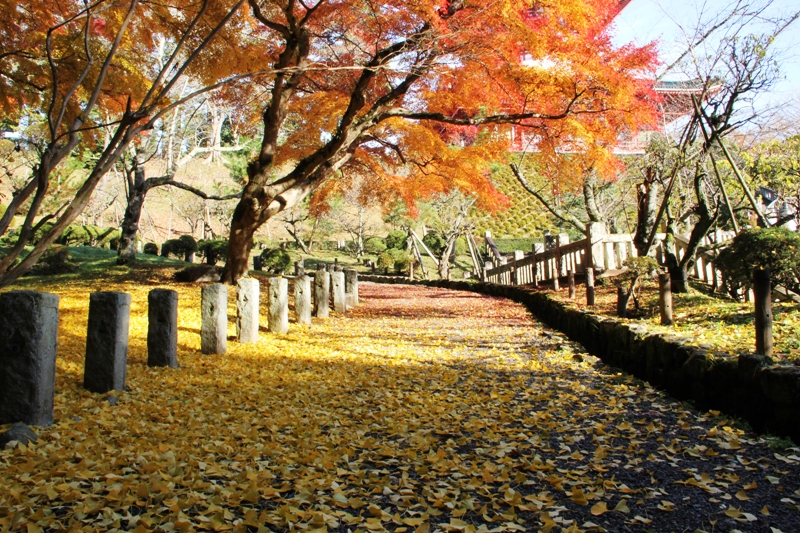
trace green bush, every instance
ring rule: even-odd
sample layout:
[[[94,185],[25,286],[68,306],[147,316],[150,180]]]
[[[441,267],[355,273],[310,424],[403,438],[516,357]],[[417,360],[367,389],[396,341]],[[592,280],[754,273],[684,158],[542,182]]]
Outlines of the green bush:
[[[161,249],[161,255],[164,257],[170,257],[172,254],[178,258],[183,258],[192,253],[196,252],[198,249],[198,245],[194,238],[190,235],[183,235],[176,239],[171,239],[164,242]]]
[[[292,263],[291,257],[286,251],[279,248],[272,248],[261,253],[263,269],[276,274],[281,274],[285,272]]]
[[[462,236],[457,239],[455,245],[455,255],[465,255],[469,253],[469,249],[467,243],[466,238]]]
[[[30,272],[34,275],[55,275],[75,272],[79,269],[79,264],[75,262],[71,256],[67,246],[59,245],[55,245],[46,251]]]
[[[202,240],[198,242],[198,250],[205,258],[207,264],[215,265],[218,260],[227,253],[228,243],[227,239],[218,239],[216,240]]]
[[[800,277],[800,235],[784,228],[754,228],[743,231],[733,239],[730,245],[721,252],[715,263],[723,273],[729,292],[734,296],[738,294],[740,289],[749,289],[752,285],[753,271],[758,268],[770,270],[770,276],[773,284],[779,284],[797,290]]]
[[[375,255],[379,255],[384,252],[387,248],[384,240],[378,237],[371,237],[366,240],[364,244],[364,251],[369,254]]]
[[[64,231],[58,239],[56,239],[56,243],[69,246],[89,246],[116,249],[121,237],[121,231],[116,228],[106,228],[89,225],[70,225]]]
[[[376,268],[383,269],[386,273],[394,264],[394,259],[392,255],[388,252],[383,252],[385,253],[380,254],[376,262]]]
[[[516,250],[521,250],[527,252],[531,252],[533,249],[533,245],[538,242],[542,242],[541,239],[529,238],[517,238],[515,239],[496,239],[495,242],[500,252],[504,254],[508,254],[512,253]]]
[[[193,253],[198,250],[198,246],[197,242],[192,235],[185,234],[179,237],[177,241],[180,241],[182,245],[184,253]]]
[[[435,255],[440,256],[445,247],[445,241],[444,237],[437,232],[431,231],[426,234],[423,238],[423,242]]]
[[[159,253],[159,249],[157,244],[153,243],[146,243],[143,248],[143,253],[149,255],[153,255],[157,256]]]
[[[410,262],[410,256],[403,250],[393,249],[389,249],[386,253],[391,256],[392,262],[396,272],[400,273],[407,270]],[[392,265],[388,265],[391,267]]]
[[[387,249],[405,249],[408,236],[407,233],[401,230],[392,230],[387,236],[384,240],[385,245]]]
[[[34,245],[42,238],[44,234],[52,228],[54,224],[50,222],[45,222],[39,229],[35,231],[30,243]]]

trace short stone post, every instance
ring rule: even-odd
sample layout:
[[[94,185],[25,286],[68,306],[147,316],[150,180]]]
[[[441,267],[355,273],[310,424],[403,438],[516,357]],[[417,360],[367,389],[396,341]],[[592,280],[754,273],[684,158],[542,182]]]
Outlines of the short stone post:
[[[347,308],[346,301],[346,297],[345,276],[344,272],[337,271],[331,274],[331,286],[333,305],[334,311],[338,313],[345,313]]]
[[[574,299],[576,295],[575,279],[574,272],[571,268],[567,274],[568,278],[568,282],[569,298]]]
[[[260,285],[257,279],[250,278],[242,278],[238,281],[237,288],[237,300],[236,304],[237,314],[236,322],[237,336],[240,343],[248,343],[257,342],[259,336],[260,298]]]
[[[153,367],[163,366],[175,368],[179,367],[177,356],[177,340],[178,294],[175,290],[156,289],[149,291],[148,300],[148,334],[147,338],[148,360],[147,365]]]
[[[359,304],[358,272],[354,269],[347,269],[344,271],[345,277],[345,284],[346,302],[348,306],[353,307]],[[413,260],[411,263],[410,272],[411,280],[413,280]]]
[[[253,267],[255,271],[262,271],[263,269],[263,260],[261,256],[259,255],[255,255],[257,256],[253,256],[253,263],[254,267]]]
[[[769,269],[756,269],[754,272],[754,294],[755,316],[756,342],[756,353],[770,357],[773,355],[773,330],[772,295],[770,275]]]
[[[311,324],[312,308],[312,301],[311,278],[306,275],[295,278],[294,283],[295,311],[298,324]]]
[[[314,288],[315,316],[319,318],[329,318],[330,283],[330,274],[326,271],[316,271],[314,279]]]
[[[282,277],[274,277],[269,279],[269,313],[268,328],[270,332],[284,334],[288,332],[288,280]]]
[[[184,258],[185,262],[194,263],[195,257],[195,252],[193,251],[186,251],[185,254]]]
[[[661,324],[664,325],[671,325],[674,323],[673,318],[673,308],[671,284],[671,278],[669,273],[662,273],[659,274],[659,301]]]
[[[297,277],[303,276],[305,273],[305,269],[303,260],[299,260],[294,263],[294,275]]]
[[[34,291],[11,291],[0,295],[0,424],[22,422],[29,425],[46,426],[52,423],[54,398],[59,297],[53,294]]]
[[[225,354],[227,350],[227,285],[217,284],[203,286],[201,290],[201,352],[205,354]]]
[[[589,265],[586,270],[586,304],[591,307],[595,305],[595,273],[593,268]]]
[[[94,292],[90,296],[83,388],[96,393],[104,393],[112,390],[121,391],[125,389],[131,295],[120,292]]]

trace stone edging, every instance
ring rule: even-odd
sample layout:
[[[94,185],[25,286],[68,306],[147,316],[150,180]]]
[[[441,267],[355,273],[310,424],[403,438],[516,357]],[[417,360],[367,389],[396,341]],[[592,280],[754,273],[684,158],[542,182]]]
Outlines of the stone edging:
[[[623,324],[612,319],[568,308],[544,294],[530,292],[513,286],[440,280],[411,282],[403,278],[359,275],[360,281],[413,284],[475,292],[507,298],[524,305],[545,324],[566,334],[571,340],[581,343],[588,351],[610,365],[624,370],[681,400],[690,400],[703,409],[715,409],[746,420],[754,430],[790,438],[800,445],[800,367],[773,364],[769,358],[754,354],[728,355],[685,344],[679,336],[649,334],[644,326],[636,324]]]

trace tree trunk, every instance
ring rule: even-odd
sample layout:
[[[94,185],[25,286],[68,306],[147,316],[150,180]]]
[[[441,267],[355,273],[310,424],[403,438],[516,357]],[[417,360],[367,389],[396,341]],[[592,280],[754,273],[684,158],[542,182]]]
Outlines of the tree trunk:
[[[438,272],[441,279],[450,280],[450,257],[452,256],[455,246],[456,240],[460,234],[456,233],[447,237],[443,251],[438,263]]]
[[[136,238],[138,233],[140,217],[147,193],[146,187],[138,187],[130,192],[127,205],[121,226],[121,237],[119,242],[118,251],[117,264],[125,264],[135,259],[136,245]]]
[[[590,223],[595,222],[603,222],[602,215],[597,205],[594,188],[596,183],[596,177],[591,170],[584,179],[583,186],[583,192],[586,212]]]
[[[136,238],[138,233],[140,217],[148,190],[145,183],[145,171],[141,154],[137,154],[133,157],[132,167],[128,172],[126,177],[128,188],[127,206],[123,218],[121,229],[121,236],[118,248],[117,264],[125,264],[135,259],[136,245]]]
[[[226,264],[221,279],[223,283],[235,284],[249,269],[249,258],[253,243],[253,237],[255,232],[260,225],[255,217],[253,210],[248,208],[252,201],[248,201],[243,198],[234,212],[232,221],[228,247]]]
[[[647,256],[651,250],[652,246],[648,246],[648,237],[655,223],[656,214],[658,199],[656,192],[655,177],[655,170],[648,167],[644,181],[638,186],[637,195],[637,226],[633,241],[636,248],[637,252],[640,257]]]

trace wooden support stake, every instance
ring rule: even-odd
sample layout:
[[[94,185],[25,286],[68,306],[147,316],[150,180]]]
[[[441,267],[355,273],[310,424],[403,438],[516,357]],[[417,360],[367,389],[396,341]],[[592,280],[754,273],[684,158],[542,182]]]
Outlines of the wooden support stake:
[[[661,325],[673,325],[673,307],[672,302],[671,279],[669,273],[659,273],[659,301],[661,321]]]
[[[773,322],[772,307],[772,295],[770,275],[769,269],[756,269],[753,276],[754,284],[754,291],[756,342],[756,353],[770,357],[773,355],[773,339],[772,326]]]

